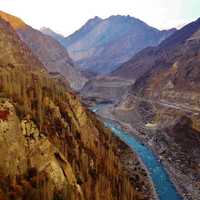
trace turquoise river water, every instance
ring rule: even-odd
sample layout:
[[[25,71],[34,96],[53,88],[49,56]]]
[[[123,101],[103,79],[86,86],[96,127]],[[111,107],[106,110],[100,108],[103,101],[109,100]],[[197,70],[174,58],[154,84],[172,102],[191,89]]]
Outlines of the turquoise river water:
[[[119,124],[111,120],[107,120],[105,121],[104,122],[105,126],[111,129],[113,133],[129,146],[133,151],[137,153],[137,154],[141,159],[145,165],[151,177],[156,192],[159,199],[160,200],[182,200],[182,198],[177,192],[175,187],[171,181],[163,166],[160,162],[157,157],[152,151],[151,149],[143,144],[135,137],[124,131],[123,130]],[[100,108],[100,106],[99,106],[92,108],[92,112],[97,112]]]

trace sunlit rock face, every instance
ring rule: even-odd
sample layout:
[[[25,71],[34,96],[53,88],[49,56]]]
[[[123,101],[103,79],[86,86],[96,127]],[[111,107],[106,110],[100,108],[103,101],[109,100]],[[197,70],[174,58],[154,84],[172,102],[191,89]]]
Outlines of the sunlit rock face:
[[[94,72],[100,74],[107,74],[116,69],[123,63],[130,59],[133,55],[142,49],[148,46],[156,46],[167,37],[172,34],[175,30],[164,31],[160,31],[154,28],[149,26],[143,22],[138,19],[128,16],[122,16],[118,15],[116,16],[112,16],[104,20],[100,18],[96,17],[90,20],[76,32],[64,39],[63,45],[67,48],[70,55],[75,62],[79,65],[82,70],[86,70]]]
[[[19,199],[51,199],[88,200],[92,199],[97,200],[102,199],[109,200],[128,199],[135,200],[143,198],[146,194],[136,189],[138,183],[131,181],[128,176],[128,171],[123,168],[121,159],[118,153],[118,140],[112,136],[112,133],[102,125],[95,115],[82,105],[79,98],[61,82],[55,78],[54,79],[46,72],[45,67],[22,41],[9,23],[0,18],[0,54],[2,55],[0,59],[0,143],[1,147],[0,152],[0,198],[8,200]]]
[[[178,31],[161,43],[158,47],[148,48],[140,52],[130,60],[119,68],[113,75],[124,78],[137,80],[127,94],[113,111],[113,113],[117,119],[130,124],[139,131],[139,136],[155,150],[160,157],[162,161],[166,166],[174,179],[179,181],[177,184],[188,199],[197,199],[200,191],[197,182],[199,183],[199,164],[200,126],[200,104],[199,100],[200,84],[200,42],[199,38],[200,22],[200,18]]]

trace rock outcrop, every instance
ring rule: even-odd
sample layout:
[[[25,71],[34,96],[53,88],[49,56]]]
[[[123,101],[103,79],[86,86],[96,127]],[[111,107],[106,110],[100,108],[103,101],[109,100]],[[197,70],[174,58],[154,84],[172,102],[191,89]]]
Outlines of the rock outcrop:
[[[1,120],[0,124],[1,130],[0,134],[1,153],[1,157],[0,168],[5,177],[9,176],[13,177],[14,182],[16,175],[21,175],[26,174],[28,170],[33,169],[37,169],[38,173],[44,173],[48,178],[47,185],[48,183],[48,191],[50,196],[53,196],[55,191],[62,191],[66,187],[76,188],[74,190],[82,196],[82,191],[78,188],[80,187],[77,183],[77,181],[70,164],[55,146],[51,144],[48,138],[41,133],[38,129],[36,124],[31,120],[29,116],[22,120],[19,119],[17,115],[14,107],[11,102],[7,99],[1,99],[1,112],[8,111],[9,113],[6,120]]]

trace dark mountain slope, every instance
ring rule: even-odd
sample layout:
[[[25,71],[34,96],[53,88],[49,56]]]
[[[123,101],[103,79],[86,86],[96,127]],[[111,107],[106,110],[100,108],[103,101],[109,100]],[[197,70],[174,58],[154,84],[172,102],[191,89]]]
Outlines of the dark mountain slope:
[[[188,25],[179,31],[178,31],[168,39],[164,41],[161,45],[148,53],[148,55],[140,53],[141,57],[145,60],[150,54],[154,55],[152,57],[153,62],[149,69],[148,73],[144,74],[137,82],[136,85],[145,80],[151,80],[156,79],[160,80],[159,87],[163,88],[167,81],[172,81],[172,84],[174,84],[174,89],[176,88],[180,90],[184,89],[188,90],[189,88],[194,90],[198,89],[200,82],[199,83],[200,71],[200,60],[199,56],[200,50],[199,43],[200,45],[200,18],[198,20]],[[145,75],[149,77],[148,79],[144,79]],[[147,82],[146,86],[150,84]]]
[[[164,41],[162,43],[160,46],[162,48],[166,48],[172,46],[176,46],[180,44],[185,42],[189,37],[190,39],[192,35],[199,30],[200,18],[195,21],[187,25],[180,30],[175,33],[170,37],[168,38]]]

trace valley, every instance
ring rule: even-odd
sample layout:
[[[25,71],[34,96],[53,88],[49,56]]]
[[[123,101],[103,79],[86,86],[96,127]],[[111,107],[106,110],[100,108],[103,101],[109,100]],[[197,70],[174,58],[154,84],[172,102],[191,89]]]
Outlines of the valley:
[[[160,181],[158,187],[162,187],[160,192],[158,188],[159,199],[168,199],[170,194],[172,194],[172,199],[194,199],[198,198],[199,194],[199,188],[197,183],[198,177],[197,167],[193,167],[198,164],[198,147],[196,147],[196,151],[193,155],[192,150],[193,149],[186,151],[182,149],[187,147],[181,147],[179,142],[170,137],[166,135],[166,130],[160,129],[157,124],[143,123],[137,119],[137,114],[134,110],[129,110],[131,115],[127,113],[127,109],[123,110],[122,108],[118,110],[111,103],[101,104],[97,104],[97,106],[92,110],[102,117],[102,121],[105,121],[105,124],[112,129],[115,134],[126,143],[135,151],[138,141],[144,148],[144,146],[148,148],[156,155],[156,159],[159,164],[157,165],[163,165],[164,169],[167,173],[166,177],[169,175],[170,182],[172,181],[176,188],[175,191],[177,190],[181,195],[176,197],[176,192],[173,198],[173,192],[167,191],[167,183],[163,188]],[[184,135],[185,139],[186,145],[198,145],[199,138],[194,137],[194,141],[189,141]],[[150,156],[146,155],[140,155],[140,149],[137,155],[141,156],[141,159],[145,161]],[[173,106],[164,104],[164,107],[170,107],[171,113],[178,108]],[[166,192],[170,192],[162,196],[162,195],[162,188]],[[155,171],[151,172],[151,167],[148,171],[150,170],[150,177],[153,176],[154,172]],[[180,120],[178,126],[183,126]],[[134,145],[129,141],[135,140]],[[187,185],[191,184],[191,190]],[[190,108],[189,113],[193,112]],[[192,164],[192,166],[190,162],[197,162]],[[186,156],[188,160],[184,160]],[[145,162],[145,166],[149,165]],[[183,108],[178,107],[179,110]],[[191,175],[184,175],[188,173]],[[95,102],[91,105],[94,106]],[[151,160],[150,165],[153,163]],[[192,179],[188,178],[192,176]],[[157,187],[155,184],[155,188]]]
[[[80,28],[68,35],[58,33],[44,24],[42,28],[35,28],[16,16],[0,10],[0,200],[200,200],[200,194],[200,22],[200,18],[186,24],[180,28],[158,29],[135,17],[117,14],[104,17],[95,16],[90,18]],[[49,23],[68,28],[76,22],[75,18],[57,21],[50,17]],[[65,13],[60,9],[60,14],[68,14],[66,7]]]
[[[169,175],[177,190],[181,194],[183,199],[192,200],[198,199],[200,195],[200,186],[199,156],[200,151],[199,147],[200,143],[199,124],[200,109],[199,98],[199,66],[200,62],[199,58],[199,38],[200,22],[198,18],[197,20],[179,30],[156,47],[149,47],[141,51],[128,61],[123,64],[115,71],[109,75],[115,79],[124,79],[133,83],[124,89],[118,88],[122,95],[118,95],[118,92],[113,92],[112,101],[101,108],[95,110],[101,117],[113,120],[120,124],[130,135],[139,139],[142,143],[153,151],[163,165]],[[109,102],[109,97],[103,91],[109,91],[110,84],[104,81],[98,82],[98,86],[93,84],[89,83],[95,88],[88,87],[88,93],[84,89],[82,93],[84,101],[89,105],[93,106],[100,103],[99,97]],[[96,91],[92,97],[89,91]],[[100,85],[104,85],[103,90]],[[87,100],[87,94],[89,95]]]
[[[115,121],[108,119],[104,118],[105,124],[105,126],[111,128],[114,134],[131,147],[132,151],[136,151],[138,155],[147,168],[146,170],[149,172],[149,179],[152,179],[153,183],[152,183],[155,188],[155,192],[158,199],[163,200],[173,199],[176,200],[181,200],[182,198],[177,192],[164,169],[163,170],[162,165],[158,159],[159,158],[156,158],[148,147],[146,147],[134,137],[134,134],[130,135],[130,134],[126,132],[120,127],[124,125],[120,125]],[[101,105],[96,107],[92,108],[93,112],[101,113],[102,118],[104,116],[105,118],[105,113],[103,116],[101,111],[101,107],[104,107],[104,105]]]
[[[1,53],[0,62],[0,144],[1,148],[0,155],[0,198],[4,200],[28,200],[65,199],[69,200],[102,199],[114,200],[123,199],[152,199],[152,189],[144,169],[140,171],[134,169],[130,177],[129,169],[125,164],[129,159],[140,165],[135,154],[129,151],[126,145],[122,144],[118,139],[114,137],[109,129],[105,128],[95,115],[88,110],[81,102],[78,96],[61,80],[51,76],[37,57],[33,54],[31,50],[20,38],[16,32],[8,22],[0,17],[0,49]],[[139,182],[133,181],[136,175],[142,177]],[[119,157],[119,151],[124,151],[123,157]]]

